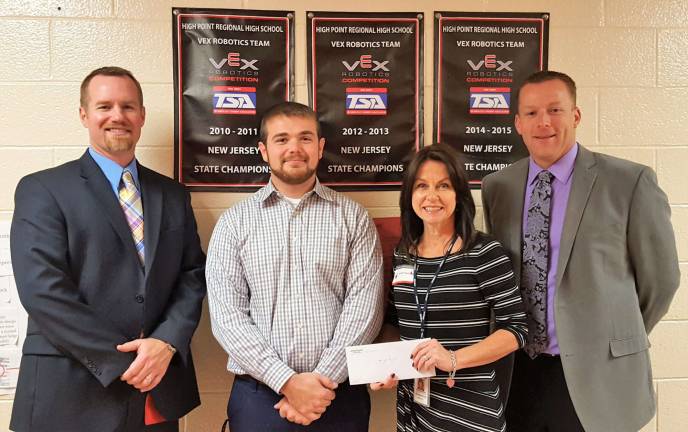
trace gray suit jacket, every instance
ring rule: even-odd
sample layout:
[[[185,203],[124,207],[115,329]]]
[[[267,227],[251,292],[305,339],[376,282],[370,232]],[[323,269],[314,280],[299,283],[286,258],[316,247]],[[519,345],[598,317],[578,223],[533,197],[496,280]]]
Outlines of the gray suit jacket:
[[[555,318],[562,363],[569,392],[580,421],[587,432],[636,431],[650,420],[655,410],[647,335],[666,312],[679,283],[678,259],[667,197],[658,186],[654,173],[649,167],[590,151],[579,145],[561,242],[556,281]],[[527,158],[483,179],[482,194],[487,230],[495,236],[511,254],[516,273],[520,275],[523,206],[528,167]]]

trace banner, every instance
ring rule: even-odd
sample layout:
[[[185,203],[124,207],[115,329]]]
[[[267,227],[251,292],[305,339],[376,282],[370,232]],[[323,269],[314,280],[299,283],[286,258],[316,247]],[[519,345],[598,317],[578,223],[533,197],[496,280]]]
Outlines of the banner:
[[[260,119],[263,112],[276,103],[293,99],[294,92],[293,73],[293,12],[174,8],[172,13],[173,23],[175,110],[175,179],[195,190],[251,191],[267,183],[270,173],[268,165],[262,160],[257,147]]]
[[[545,13],[471,13],[435,12],[435,26],[434,137],[436,142],[447,143],[462,153],[469,180],[472,186],[478,188],[484,176],[503,168],[529,154],[514,126],[514,117],[519,103],[514,94],[520,83],[532,73],[547,68],[549,15]]]
[[[344,13],[308,12],[308,77],[310,103],[318,115],[326,141],[324,154],[318,169],[318,177],[322,183],[348,190],[375,190],[398,189],[407,162],[419,148],[422,142],[422,55],[423,15],[419,13]]]

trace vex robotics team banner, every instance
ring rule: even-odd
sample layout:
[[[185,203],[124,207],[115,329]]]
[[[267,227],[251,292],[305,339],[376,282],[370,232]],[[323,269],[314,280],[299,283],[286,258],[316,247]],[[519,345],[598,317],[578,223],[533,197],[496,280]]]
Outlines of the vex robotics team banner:
[[[322,183],[351,189],[396,189],[400,184],[406,162],[418,149],[422,140],[421,110],[422,90],[422,13],[342,13],[308,12],[308,27],[309,94],[311,105],[318,114],[326,141],[324,155],[317,174]]]
[[[483,177],[529,155],[514,127],[514,118],[518,104],[514,94],[520,83],[531,74],[547,67],[549,18],[547,14],[495,13],[460,13],[436,12],[435,17],[435,104],[434,121],[436,142],[448,143],[463,153],[467,172],[472,185],[478,187]]]
[[[198,190],[216,188],[231,190],[250,190],[267,183],[270,174],[268,165],[262,160],[257,147],[260,119],[263,112],[276,103],[293,99],[293,13],[272,11],[173,9],[175,109],[175,177],[181,182]]]

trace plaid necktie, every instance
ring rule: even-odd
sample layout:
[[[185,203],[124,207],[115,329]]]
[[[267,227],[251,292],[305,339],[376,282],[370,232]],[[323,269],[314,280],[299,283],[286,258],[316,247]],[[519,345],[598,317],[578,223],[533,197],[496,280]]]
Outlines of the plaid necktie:
[[[128,170],[123,170],[122,177],[118,190],[120,203],[130,228],[141,265],[144,265],[145,252],[144,249],[144,227],[143,210],[141,196],[133,180],[132,173]]]
[[[132,173],[128,170],[123,170],[122,177],[119,187],[119,200],[131,231],[141,265],[143,266],[145,261],[144,236],[144,227],[143,210],[141,196],[133,180]],[[147,394],[145,402],[144,419],[146,425],[153,425],[167,421],[158,411],[150,394]]]
[[[531,197],[527,215],[526,230],[524,234],[521,286],[528,319],[529,332],[525,349],[526,353],[532,358],[545,351],[548,345],[547,322],[547,290],[549,247],[549,233],[552,189],[551,185],[552,175],[549,171],[541,171],[538,175]]]

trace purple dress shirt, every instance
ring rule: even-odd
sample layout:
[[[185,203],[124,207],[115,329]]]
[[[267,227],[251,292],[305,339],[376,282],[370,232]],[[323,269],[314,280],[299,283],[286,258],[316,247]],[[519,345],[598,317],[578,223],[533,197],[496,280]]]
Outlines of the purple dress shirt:
[[[578,150],[578,144],[575,144],[567,153],[551,166],[547,170],[553,174],[550,220],[548,276],[547,281],[547,330],[549,342],[546,353],[558,355],[560,352],[556,332],[554,303],[556,288],[557,267],[561,238],[569,195],[571,187],[571,181],[574,165]],[[527,211],[537,175],[543,170],[531,157],[529,167],[522,220],[523,224],[522,234],[526,231]]]

